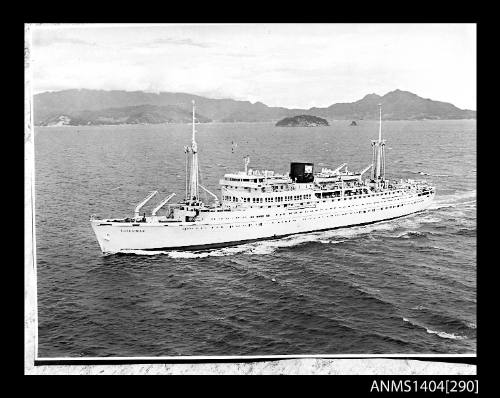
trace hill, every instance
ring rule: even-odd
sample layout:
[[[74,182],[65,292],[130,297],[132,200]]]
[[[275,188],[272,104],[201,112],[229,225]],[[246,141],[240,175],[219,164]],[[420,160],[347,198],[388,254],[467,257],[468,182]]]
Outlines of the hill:
[[[276,126],[281,127],[312,127],[325,126],[329,126],[328,122],[324,119],[319,117],[308,115],[299,115],[297,116],[284,118],[276,123]]]
[[[460,109],[449,103],[422,98],[417,95],[407,91],[396,90],[381,96],[374,94],[369,94],[360,100],[352,103],[342,103],[334,104],[326,108],[311,108],[313,114],[334,119],[377,119],[379,114],[378,108],[378,104],[382,104],[383,119],[388,120],[410,120],[433,119],[471,119],[476,118],[476,111],[466,110]]]
[[[34,116],[36,125],[67,124],[149,123],[175,122],[179,123],[188,122],[187,114],[191,112],[191,101],[195,100],[200,120],[224,122],[261,122],[276,121],[286,117],[291,117],[305,114],[333,120],[378,119],[378,104],[382,103],[384,120],[452,119],[465,119],[476,118],[476,111],[458,109],[453,104],[422,98],[408,91],[395,90],[384,95],[370,94],[353,103],[337,103],[325,108],[289,109],[282,107],[270,107],[260,102],[254,103],[229,99],[213,99],[185,93],[172,93],[164,92],[156,94],[139,91],[132,92],[119,90],[106,91],[102,90],[73,89],[61,91],[40,93],[34,96]]]
[[[118,108],[108,108],[100,110],[64,111],[55,112],[50,114],[41,121],[39,121],[39,125],[45,126],[64,125],[91,125],[114,124],[148,124],[171,123],[189,123],[192,119],[192,115],[191,111],[175,106],[138,105]],[[209,122],[212,120],[200,114],[195,114],[199,122]]]

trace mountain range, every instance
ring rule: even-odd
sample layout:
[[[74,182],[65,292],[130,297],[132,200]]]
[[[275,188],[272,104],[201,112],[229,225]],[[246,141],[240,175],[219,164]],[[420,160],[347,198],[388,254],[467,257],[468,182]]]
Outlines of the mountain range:
[[[197,118],[199,122],[274,122],[285,117],[291,117],[305,114],[333,120],[345,120],[378,119],[378,104],[382,104],[383,119],[388,120],[455,119],[476,119],[476,111],[460,109],[449,103],[426,99],[407,91],[395,90],[384,95],[370,94],[353,103],[337,103],[325,108],[314,107],[309,109],[290,109],[283,107],[270,107],[260,102],[253,102],[228,99],[215,99],[184,93],[162,92],[158,94],[140,91],[71,89],[67,90],[41,93],[34,96],[34,113],[35,125],[45,126],[58,125],[140,124],[173,123],[186,123],[191,121],[192,100],[196,101]]]

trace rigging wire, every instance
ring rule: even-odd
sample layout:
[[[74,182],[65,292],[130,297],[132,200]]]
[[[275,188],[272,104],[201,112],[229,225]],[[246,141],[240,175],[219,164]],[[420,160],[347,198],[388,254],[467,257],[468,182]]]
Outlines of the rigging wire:
[[[198,171],[199,185],[205,186],[204,185],[201,170],[200,166],[199,168],[198,166]],[[205,203],[208,203],[209,198],[208,197],[207,193],[202,189],[204,197]],[[199,162],[198,165],[199,167]]]

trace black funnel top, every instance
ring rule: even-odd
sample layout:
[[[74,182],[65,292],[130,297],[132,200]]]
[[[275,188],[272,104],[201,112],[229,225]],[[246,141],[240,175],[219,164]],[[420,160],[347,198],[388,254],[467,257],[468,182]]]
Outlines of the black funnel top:
[[[290,165],[290,176],[293,181],[300,183],[308,183],[313,182],[314,178],[313,174],[314,168],[314,164],[312,163],[292,162]]]

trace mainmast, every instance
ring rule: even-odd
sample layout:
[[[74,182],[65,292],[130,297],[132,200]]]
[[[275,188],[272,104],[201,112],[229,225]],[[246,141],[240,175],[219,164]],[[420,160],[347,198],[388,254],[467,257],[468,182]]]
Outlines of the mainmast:
[[[192,101],[193,106],[192,113],[192,141],[190,150],[192,154],[192,159],[190,173],[189,191],[189,195],[188,200],[198,200],[199,197],[198,192],[198,164],[197,149],[197,145],[195,137],[196,133],[195,124],[196,121],[195,116],[195,100]]]
[[[379,104],[379,132],[378,141],[372,141],[373,155],[373,159],[372,180],[385,180],[385,140],[382,140],[382,132],[381,128],[382,126],[382,104]]]

